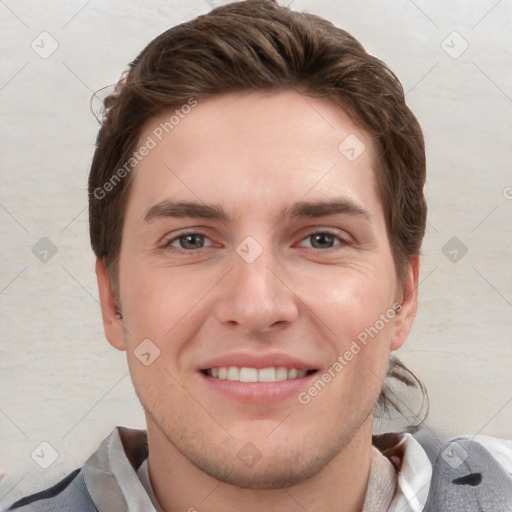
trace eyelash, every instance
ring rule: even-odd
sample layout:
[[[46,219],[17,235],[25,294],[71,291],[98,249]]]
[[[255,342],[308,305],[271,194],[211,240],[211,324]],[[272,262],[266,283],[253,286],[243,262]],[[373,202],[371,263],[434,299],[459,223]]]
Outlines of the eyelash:
[[[199,251],[206,248],[202,247],[197,249],[186,249],[179,247],[172,246],[171,244],[187,236],[192,235],[201,236],[207,239],[210,239],[206,234],[194,231],[182,233],[163,244],[162,249],[166,250],[170,249],[180,254],[190,254]],[[332,236],[337,239],[340,243],[332,247],[325,249],[320,249],[311,247],[311,249],[325,252],[329,252],[336,249],[336,247],[349,245],[350,243],[345,239],[341,237],[337,234],[329,230],[323,230],[321,231],[315,231],[310,233],[301,239],[301,241],[305,240],[315,235],[325,234],[326,235]]]

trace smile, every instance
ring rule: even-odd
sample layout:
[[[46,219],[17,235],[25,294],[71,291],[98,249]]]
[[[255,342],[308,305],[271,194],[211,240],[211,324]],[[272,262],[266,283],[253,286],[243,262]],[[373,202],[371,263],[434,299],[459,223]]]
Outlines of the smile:
[[[300,370],[296,368],[274,367],[261,368],[229,366],[227,367],[217,367],[205,370],[206,374],[211,377],[223,380],[237,381],[250,383],[263,382],[274,382],[292,380],[305,377],[309,371],[305,370]]]

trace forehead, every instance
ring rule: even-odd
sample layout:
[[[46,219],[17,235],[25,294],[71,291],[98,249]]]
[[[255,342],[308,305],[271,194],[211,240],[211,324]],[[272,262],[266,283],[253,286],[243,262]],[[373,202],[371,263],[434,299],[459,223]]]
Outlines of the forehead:
[[[333,197],[343,197],[355,203],[365,204],[367,209],[380,208],[374,168],[374,143],[369,135],[357,126],[340,107],[327,100],[303,96],[292,90],[271,93],[251,92],[225,94],[198,101],[194,100],[150,119],[144,126],[137,145],[150,147],[135,167],[128,211],[135,209],[139,218],[152,206],[163,200],[176,199],[224,205],[234,214],[270,215],[273,209],[283,210],[283,205],[300,200],[324,200]]]

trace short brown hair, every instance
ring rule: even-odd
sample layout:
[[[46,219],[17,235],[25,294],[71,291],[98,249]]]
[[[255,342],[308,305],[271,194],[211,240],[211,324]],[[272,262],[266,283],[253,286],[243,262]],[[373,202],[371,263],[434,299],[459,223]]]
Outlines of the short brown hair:
[[[378,151],[376,174],[397,274],[401,279],[409,255],[419,254],[425,228],[427,207],[423,192],[426,171],[424,141],[419,123],[406,104],[403,89],[398,79],[383,62],[366,52],[361,44],[348,33],[316,15],[291,11],[271,0],[248,0],[229,4],[167,30],[151,42],[130,65],[114,92],[104,100],[105,111],[89,176],[89,211],[91,244],[96,255],[105,261],[115,291],[117,287],[117,262],[120,251],[124,213],[130,188],[132,173],[124,172],[121,179],[112,182],[115,173],[130,161],[144,124],[155,115],[184,105],[192,98],[198,100],[229,92],[253,90],[269,91],[292,88],[305,95],[329,99],[348,113],[356,123],[373,137]]]

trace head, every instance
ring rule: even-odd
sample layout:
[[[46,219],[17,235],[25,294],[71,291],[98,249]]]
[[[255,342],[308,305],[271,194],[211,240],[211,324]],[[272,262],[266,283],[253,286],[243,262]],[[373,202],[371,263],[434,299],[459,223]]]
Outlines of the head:
[[[161,34],[140,53],[105,102],[105,115],[98,137],[89,180],[91,242],[95,254],[106,336],[112,345],[127,352],[132,378],[151,430],[166,438],[181,455],[209,474],[240,485],[262,487],[297,482],[323,467],[371,421],[377,403],[387,401],[383,388],[386,376],[401,367],[389,364],[391,353],[404,343],[416,313],[419,255],[426,222],[424,142],[419,123],[406,105],[401,84],[383,62],[368,54],[354,37],[317,16],[295,12],[266,0],[250,0],[218,8]],[[235,399],[211,375],[225,366],[251,367],[251,360],[257,368],[281,366],[309,373],[289,385],[282,398],[258,400],[257,394]],[[242,467],[232,453],[251,442],[263,456],[259,471]],[[150,355],[141,363],[140,348]]]

